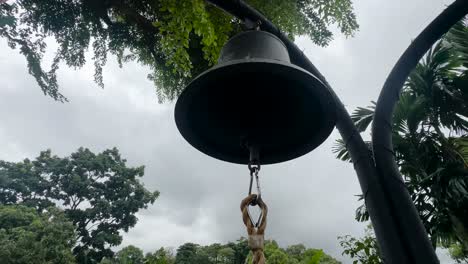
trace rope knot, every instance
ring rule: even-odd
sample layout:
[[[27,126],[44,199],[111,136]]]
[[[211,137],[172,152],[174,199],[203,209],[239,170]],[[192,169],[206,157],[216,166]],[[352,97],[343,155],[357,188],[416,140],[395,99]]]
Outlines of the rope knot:
[[[252,251],[257,250],[262,250],[263,252],[264,246],[264,237],[263,233],[262,235],[257,234],[255,235],[249,235],[248,245]]]
[[[255,194],[251,194],[242,200],[240,208],[242,212],[243,221],[247,229],[248,237],[249,239],[248,244],[252,252],[253,256],[253,264],[265,264],[265,257],[263,253],[264,245],[264,233],[266,228],[268,208],[261,198],[260,198]],[[261,213],[258,221],[259,222],[255,223],[251,218],[248,208],[254,201],[261,208]]]

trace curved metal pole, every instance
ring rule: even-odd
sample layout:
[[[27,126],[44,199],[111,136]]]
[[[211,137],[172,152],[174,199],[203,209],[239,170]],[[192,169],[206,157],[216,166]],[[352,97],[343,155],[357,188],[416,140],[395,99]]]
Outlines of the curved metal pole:
[[[409,252],[410,248],[406,245],[413,243],[420,243],[425,244],[429,243],[427,235],[423,232],[419,232],[420,235],[404,242],[407,237],[403,236],[399,227],[399,222],[408,220],[407,218],[401,219],[396,218],[391,206],[389,197],[378,177],[376,168],[372,156],[345,108],[324,77],[296,45],[290,40],[272,23],[256,10],[240,0],[208,0],[208,1],[229,13],[242,20],[261,21],[261,29],[269,32],[280,38],[286,44],[291,60],[291,62],[307,70],[313,74],[326,84],[335,98],[337,105],[336,113],[337,115],[337,127],[347,147],[354,164],[355,168],[365,200],[366,205],[377,237],[383,258],[386,263],[404,264],[423,263],[439,263],[432,248],[425,248],[425,251]],[[414,217],[413,222],[420,221],[418,215],[414,213],[408,217]],[[421,261],[415,261],[414,254],[420,255]],[[412,205],[411,200],[405,200],[405,203]],[[423,229],[422,224],[413,227]]]
[[[431,245],[428,240],[417,243],[414,238],[427,235],[421,222],[418,218],[417,212],[413,203],[409,203],[411,198],[405,186],[397,164],[394,158],[392,139],[392,118],[394,108],[399,99],[399,95],[404,83],[411,72],[426,52],[438,40],[457,22],[463,18],[468,12],[468,0],[457,0],[445,9],[434,21],[429,24],[411,44],[402,55],[392,70],[385,83],[378,99],[376,107],[372,130],[372,141],[375,160],[377,169],[387,196],[390,198],[390,204],[392,212],[394,212],[397,219],[403,219],[406,221],[399,221],[398,225],[399,233],[405,237],[402,241],[415,242],[404,245],[410,248],[409,252],[416,253],[412,257],[416,263],[428,263],[424,257],[420,252],[428,252]]]

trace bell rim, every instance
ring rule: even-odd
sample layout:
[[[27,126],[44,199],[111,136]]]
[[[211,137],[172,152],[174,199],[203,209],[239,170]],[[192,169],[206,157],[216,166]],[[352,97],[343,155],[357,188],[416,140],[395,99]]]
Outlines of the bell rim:
[[[336,102],[329,88],[319,79],[313,74],[298,66],[285,61],[260,58],[248,58],[243,59],[233,60],[216,65],[200,74],[187,85],[178,97],[174,110],[175,121],[177,128],[184,139],[193,147],[204,154],[219,160],[231,163],[244,165],[248,163],[248,153],[245,159],[240,159],[230,158],[218,153],[215,153],[208,148],[204,147],[203,144],[198,144],[193,133],[186,133],[187,130],[180,117],[184,111],[180,109],[187,108],[187,103],[184,102],[190,93],[195,93],[194,89],[200,89],[201,86],[196,84],[207,80],[204,80],[209,73],[213,74],[217,71],[226,70],[235,65],[237,67],[244,65],[250,66],[253,64],[267,64],[273,67],[286,67],[291,70],[294,70],[307,77],[309,82],[322,86],[318,89],[314,89],[316,93],[322,93],[320,103],[332,112],[327,113],[329,118],[324,121],[317,137],[319,143],[312,140],[306,141],[300,151],[293,155],[280,159],[265,160],[260,157],[260,161],[261,165],[268,165],[286,162],[304,156],[324,143],[333,131],[336,124]],[[329,99],[323,102],[324,98]],[[312,84],[307,87],[315,86]]]

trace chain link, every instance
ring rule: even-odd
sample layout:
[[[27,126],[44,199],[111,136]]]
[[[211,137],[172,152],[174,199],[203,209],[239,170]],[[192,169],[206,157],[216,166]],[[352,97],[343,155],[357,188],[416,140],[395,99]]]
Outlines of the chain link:
[[[248,167],[250,171],[250,182],[248,196],[252,196],[252,191],[254,179],[255,177],[255,181],[257,192],[254,199],[252,199],[249,205],[253,206],[257,206],[258,205],[260,200],[261,200],[261,191],[259,179],[259,172],[261,167],[260,164],[254,164],[250,163],[249,162]],[[256,221],[253,220],[249,210],[247,210],[248,214],[248,215],[253,226],[258,227],[262,219],[262,213],[261,213]]]
[[[257,200],[261,198],[261,191],[259,179],[259,174],[258,176],[261,167],[260,164],[256,164],[254,165],[250,163],[249,162],[248,167],[250,171],[250,182],[248,195],[251,195],[252,193],[253,182],[254,178],[255,178],[257,193],[257,198],[253,203],[252,205],[256,205]]]

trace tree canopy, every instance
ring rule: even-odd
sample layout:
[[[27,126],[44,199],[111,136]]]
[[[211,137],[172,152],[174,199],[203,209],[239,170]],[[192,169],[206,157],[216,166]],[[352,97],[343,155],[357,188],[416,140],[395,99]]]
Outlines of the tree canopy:
[[[163,248],[161,248],[153,253],[147,253],[145,256],[145,264],[173,264],[174,262],[174,257],[171,251],[167,250]]]
[[[135,1],[119,0],[53,0],[47,1],[31,0],[5,1],[0,4],[0,36],[6,39],[12,49],[18,48],[26,59],[29,72],[35,79],[44,93],[58,101],[68,101],[59,90],[56,73],[61,63],[73,68],[81,68],[87,61],[86,51],[91,48],[95,68],[94,79],[99,86],[104,87],[103,70],[109,54],[115,56],[120,66],[125,62],[136,61],[150,68],[151,72],[147,77],[154,82],[159,100],[174,99],[191,79],[216,62],[221,48],[230,36],[240,31],[241,22],[202,0],[185,1],[169,0],[139,0]],[[318,45],[326,46],[334,36],[329,28],[333,24],[346,36],[351,36],[358,28],[351,0],[248,0],[247,2],[261,11],[291,37],[305,35]],[[41,63],[46,50],[48,37],[53,38],[59,45],[49,70]]]
[[[80,148],[69,156],[63,158],[52,155],[50,150],[41,152],[35,160],[26,159],[21,162],[12,162],[0,161],[0,204],[5,205],[19,204],[35,208],[38,212],[42,212],[53,205],[63,208],[65,216],[72,222],[76,230],[77,242],[74,246],[73,251],[78,261],[99,261],[104,257],[110,257],[114,254],[110,247],[119,245],[122,240],[121,231],[127,231],[136,224],[137,220],[135,213],[153,203],[160,193],[152,192],[146,189],[138,178],[144,176],[144,167],[128,167],[116,148],[103,151],[102,153],[95,154],[88,149]]]
[[[151,264],[240,264],[251,263],[251,257],[245,237],[238,240],[224,244],[216,243],[204,246],[189,242],[179,246],[174,256],[171,250],[162,248],[152,253],[147,253],[144,259],[142,251],[134,246],[128,246],[122,249],[112,259],[104,259],[100,264],[136,264],[140,263]],[[274,240],[266,241],[265,248],[265,253],[268,264],[339,264],[340,262],[318,249],[307,249],[304,245],[300,244],[290,246],[285,249],[280,247]]]
[[[272,264],[337,264],[341,263],[332,257],[324,253],[322,249],[307,248],[302,244],[291,245],[284,249],[279,246],[277,242],[273,240],[265,241],[265,247],[264,252],[267,263]],[[247,258],[247,263],[251,263],[252,256],[250,252]]]
[[[40,214],[33,208],[17,205],[6,206],[0,204],[0,258],[2,263],[14,264],[37,263],[64,264],[76,263],[72,251],[76,239],[73,224],[66,218],[64,213],[53,207],[49,207],[44,213]]]
[[[152,253],[147,253],[144,258],[141,250],[134,246],[130,245],[122,249],[112,258],[103,259],[99,264],[135,264],[139,263],[152,264],[182,264],[186,263],[195,264],[242,264],[251,263],[251,258],[246,238],[241,238],[236,241],[223,244],[216,243],[204,246],[189,242],[178,247],[175,253],[169,249],[161,248]],[[332,257],[324,253],[323,250],[318,249],[306,248],[303,244],[291,245],[284,249],[280,247],[274,240],[268,240],[265,245],[266,260],[268,264],[337,264],[341,263]],[[128,261],[131,258],[139,261]]]
[[[130,245],[118,251],[115,257],[116,261],[116,264],[144,264],[145,260],[144,255],[142,250],[134,246]]]

